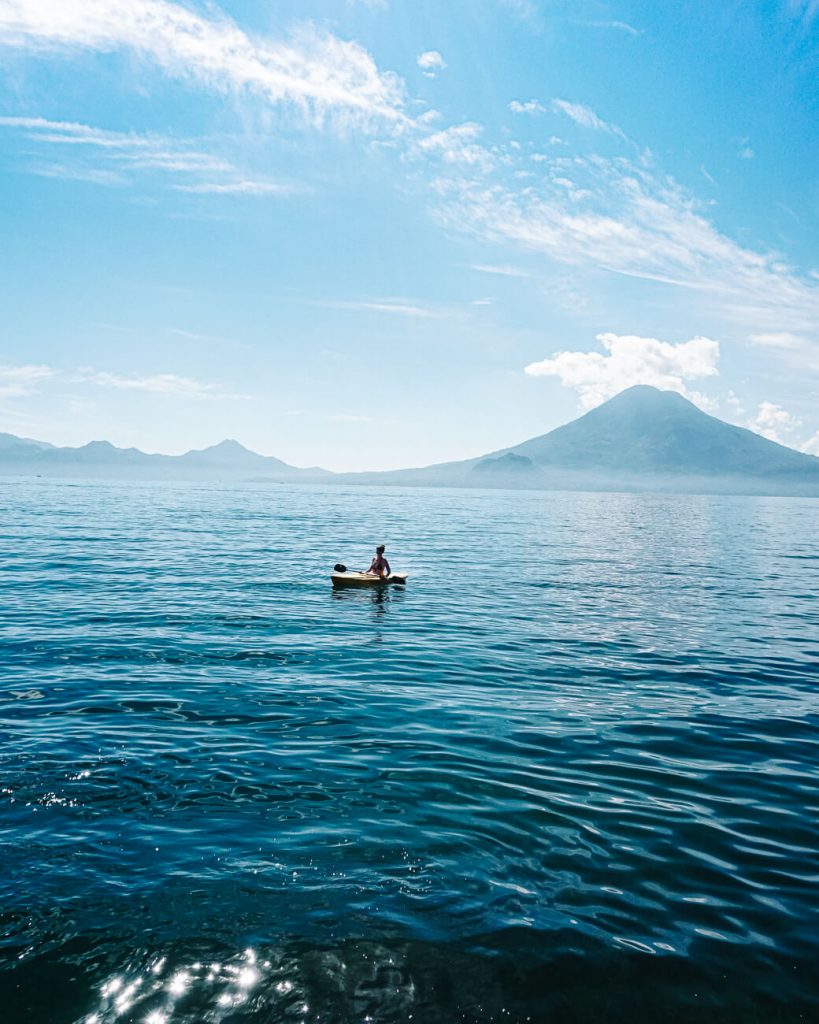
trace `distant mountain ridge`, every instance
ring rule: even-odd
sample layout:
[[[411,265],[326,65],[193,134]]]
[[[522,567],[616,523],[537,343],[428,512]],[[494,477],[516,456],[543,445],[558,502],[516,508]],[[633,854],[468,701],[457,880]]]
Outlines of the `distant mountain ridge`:
[[[334,474],[320,468],[300,469],[273,457],[256,454],[232,439],[178,456],[146,454],[134,448],[120,449],[105,441],[95,441],[78,448],[58,447],[0,432],[0,474],[129,479],[290,481],[442,486],[588,490],[653,490],[677,492],[819,496],[819,458],[794,450],[706,414],[679,394],[635,385],[577,419],[546,434],[481,457],[415,469],[368,473]]]
[[[43,449],[55,447],[45,442],[36,441],[28,438],[21,438],[11,434],[0,432],[0,451],[7,448],[13,448],[17,446],[23,446],[29,449]]]
[[[155,479],[213,479],[258,477],[263,480],[302,477],[321,479],[332,474],[320,469],[300,469],[275,458],[254,453],[234,440],[226,440],[203,450],[193,450],[178,456],[145,453],[135,448],[118,448],[107,441],[93,441],[79,447],[60,447],[0,433],[0,473],[64,477],[95,477]]]

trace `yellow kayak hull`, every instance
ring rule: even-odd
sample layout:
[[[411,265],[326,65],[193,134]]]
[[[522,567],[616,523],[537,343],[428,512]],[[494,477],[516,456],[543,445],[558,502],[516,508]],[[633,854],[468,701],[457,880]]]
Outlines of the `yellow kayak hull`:
[[[392,584],[404,585],[409,577],[405,574],[393,573],[386,577],[380,577],[370,573],[348,571],[343,573],[331,573],[332,586],[340,588],[347,587],[365,587],[382,586]]]

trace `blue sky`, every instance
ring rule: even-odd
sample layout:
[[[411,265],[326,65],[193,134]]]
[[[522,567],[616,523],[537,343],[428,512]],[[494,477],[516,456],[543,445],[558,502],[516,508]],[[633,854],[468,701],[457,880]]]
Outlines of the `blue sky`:
[[[295,464],[347,469],[403,467],[480,454],[546,432],[635,382],[677,389],[715,414],[819,455],[819,4],[816,0],[659,4],[620,0],[189,0],[0,0],[0,429],[65,445],[101,438],[150,451],[179,452],[230,437]]]

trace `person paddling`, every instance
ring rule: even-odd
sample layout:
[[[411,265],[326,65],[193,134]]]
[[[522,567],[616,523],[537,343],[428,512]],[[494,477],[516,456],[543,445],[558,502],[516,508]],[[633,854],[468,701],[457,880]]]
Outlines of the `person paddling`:
[[[383,578],[389,576],[391,572],[390,566],[384,554],[385,550],[385,545],[381,544],[376,547],[376,554],[372,561],[367,573],[377,575]]]

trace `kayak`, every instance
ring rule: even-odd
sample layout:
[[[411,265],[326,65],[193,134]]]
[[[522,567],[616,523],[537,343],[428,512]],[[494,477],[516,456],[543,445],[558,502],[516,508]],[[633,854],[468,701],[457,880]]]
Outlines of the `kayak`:
[[[357,587],[380,586],[391,584],[405,585],[408,578],[408,574],[392,573],[386,577],[381,577],[370,573],[350,571],[335,572],[330,575],[334,587]]]

